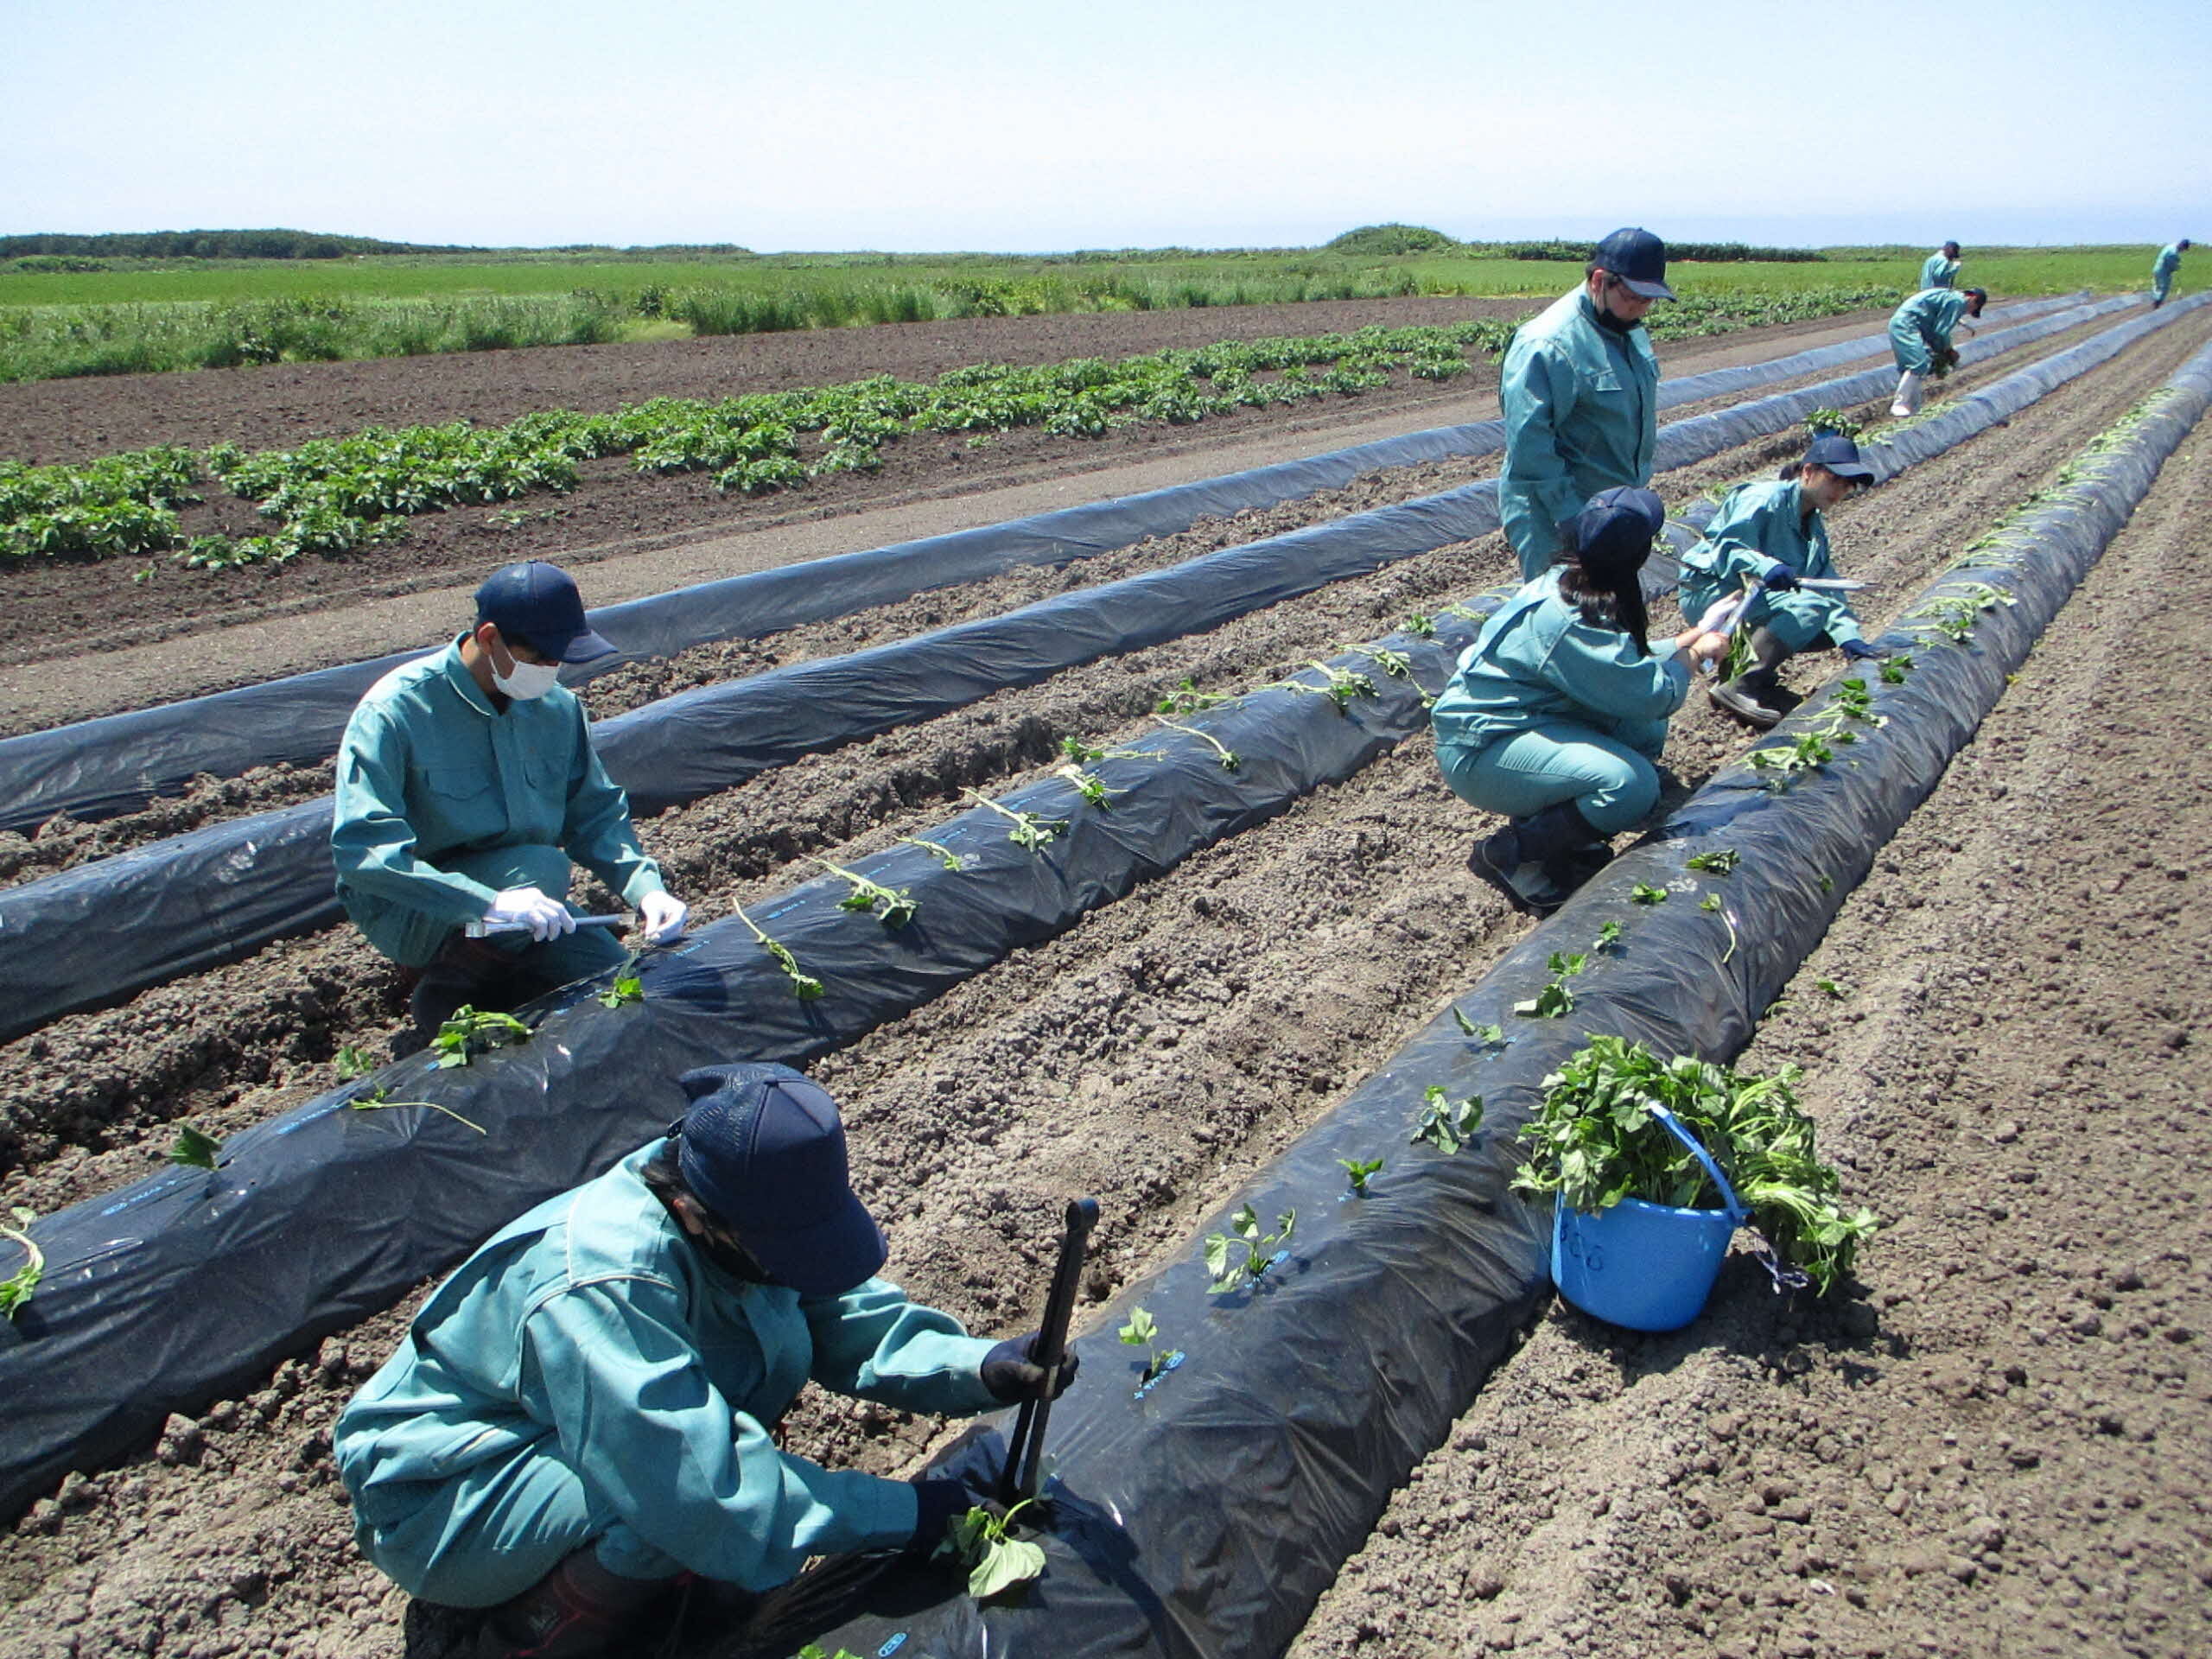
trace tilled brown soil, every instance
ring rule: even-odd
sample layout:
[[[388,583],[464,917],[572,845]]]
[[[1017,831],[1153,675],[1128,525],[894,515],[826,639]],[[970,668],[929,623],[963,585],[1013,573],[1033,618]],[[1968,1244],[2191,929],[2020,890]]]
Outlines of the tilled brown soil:
[[[1387,1055],[1522,929],[1460,867],[1475,819],[1438,785],[1425,743],[1409,742],[1384,760],[816,1065],[853,1121],[858,1179],[890,1226],[902,1281],[988,1331],[1015,1329],[1033,1315],[1048,1213],[1066,1191],[1096,1192],[1105,1210],[1093,1295],[1183,1249],[1192,1224]],[[156,1456],[66,1485],[0,1545],[0,1645],[28,1654],[443,1654],[456,1628],[405,1605],[351,1554],[327,1454],[331,1415],[404,1327],[403,1307],[283,1368],[264,1392],[173,1425]],[[1139,710],[1176,678],[1233,690],[1503,575],[1506,555],[1492,537],[1214,631],[790,768],[645,826],[648,842],[705,915],[757,896],[803,850],[856,855],[943,815],[958,782],[1001,781],[1039,762],[1062,733],[1140,732]],[[14,1197],[44,1207],[107,1188],[154,1164],[182,1117],[226,1135],[327,1084],[329,1046],[390,1028],[390,992],[366,952],[335,934],[295,944],[109,1014],[62,1022],[0,1054]],[[2165,373],[2208,330],[2192,321],[1989,435],[1837,512],[1841,562],[1878,583],[1862,612],[1878,620]],[[1916,913],[1948,882],[1968,897],[1960,928],[1993,950],[2004,942],[1974,880],[2012,883],[2018,850],[1994,835],[1888,865],[1900,888],[1885,920],[1918,939],[1951,909]],[[887,1471],[902,1467],[929,1431],[869,1409],[811,1402],[792,1421],[799,1448]],[[1827,1373],[1793,1329],[1808,1365],[1745,1363],[1738,1442],[1759,1450],[1750,1470],[1716,1454],[1709,1480],[1751,1482],[1798,1433],[1767,1390]],[[1699,704],[1679,719],[1668,760],[1686,790],[1744,739]],[[1465,1650],[1459,1628],[1338,1625],[1333,1603],[1309,1640],[1372,1641],[1378,1654]],[[1999,1192],[2048,1255],[2052,1232],[2015,1187],[1959,1159],[1927,1216]],[[1423,1526],[1527,1502],[1505,1540],[1541,1539],[1536,1492],[1500,1484],[1412,1512]],[[1683,1599],[1749,1653],[1767,1649],[1768,1603],[1701,1609],[1724,1575],[1715,1555]],[[1907,1491],[1929,1414],[1924,1403],[1863,1426]],[[1562,1541],[1495,1615],[1576,1594],[1578,1556]],[[1880,1160],[1843,1128],[1856,1191],[1889,1214],[1919,1217],[1910,1194],[1882,1190]],[[1554,1398],[1516,1398],[1515,1362],[1484,1398],[1503,1424],[1564,1421]],[[2180,703],[2179,658],[2202,656],[2202,607],[2181,605],[2162,712]],[[2072,830],[2119,812],[2113,855],[2134,857],[2133,803],[2096,800],[2062,820]],[[2186,744],[2158,747],[2139,717],[2140,763],[2186,789]],[[2181,1523],[2137,1514],[2127,1534],[2139,1562],[2185,1535]],[[1895,1175],[1934,1187],[1917,1125],[1895,1130]],[[2171,862],[2202,875],[2202,802],[2182,817]],[[2039,738],[2031,714],[2056,790],[2091,733]],[[1903,1226],[1870,1249],[1865,1272],[1876,1288],[1915,1236]],[[1624,1560],[1648,1580],[1689,1548],[1673,1535]],[[2109,601],[2112,619],[2145,615],[2163,569]],[[2164,485],[2153,505],[2185,527],[2199,497]],[[1939,1249],[1910,1294],[1929,1295],[1956,1246],[1923,1233]],[[1777,1334],[1707,1355],[1721,1378]],[[2084,1198],[2081,1232],[2112,1231],[2122,1214]],[[1948,1339],[1964,1312],[1955,1297],[1916,1340]],[[1719,1314],[1765,1308],[1732,1275]],[[1611,1471],[1618,1480],[1667,1465],[1643,1450]],[[2056,1494],[2087,1509],[2101,1478],[2084,1476]],[[1918,1110],[1937,1073],[1924,1071],[1897,1096]],[[2119,1066],[2105,1030],[2067,1035]],[[1912,1007],[1900,1007],[1897,1046],[1919,1040]],[[1608,1624],[1585,1618],[1584,1647],[1605,1649]],[[2044,925],[2024,890],[2015,932]],[[2046,788],[2020,788],[2014,810],[2028,818]],[[1888,963],[1878,933],[1852,963]],[[1563,1460],[1581,1438],[1563,1426],[1551,1444]],[[2053,836],[2050,857],[2078,858],[2075,842]],[[1706,1362],[1687,1340],[1673,1371]],[[1388,1605],[1418,1605],[1426,1581]]]
[[[2196,756],[2212,733],[2198,685],[2212,582],[2203,503],[2212,483],[2212,442],[2200,433],[2166,473],[1936,794],[1890,845],[1739,1063],[1758,1071],[1795,1061],[1849,1191],[1891,1223],[1863,1255],[1858,1294],[1829,1306],[1778,1297],[1739,1254],[1700,1322],[1678,1336],[1633,1338],[1556,1306],[1406,1487],[1293,1649],[1294,1659],[1522,1652],[1588,1656],[2201,1655],[2212,1650],[2211,1228],[2204,1198],[2212,1132],[2202,1045],[2212,1007],[2212,808]]]

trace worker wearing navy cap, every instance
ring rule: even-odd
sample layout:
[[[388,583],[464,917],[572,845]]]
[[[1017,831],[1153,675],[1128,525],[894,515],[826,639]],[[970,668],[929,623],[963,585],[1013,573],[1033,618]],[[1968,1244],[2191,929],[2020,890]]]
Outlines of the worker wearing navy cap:
[[[992,1344],[876,1277],[887,1255],[884,1236],[849,1184],[845,1135],[830,1096],[791,1067],[744,1063],[699,1069],[680,1077],[690,1105],[677,1125],[602,1175],[539,1205],[498,1232],[429,1296],[398,1349],[344,1409],[332,1434],[362,1552],[411,1594],[450,1606],[496,1608],[480,1635],[480,1659],[579,1659],[602,1653],[683,1573],[758,1593],[792,1578],[810,1555],[935,1547],[974,1501],[957,1479],[899,1480],[827,1469],[779,1449],[775,1429],[805,1382],[915,1412],[968,1414],[1063,1391],[1078,1368],[1071,1353],[1052,1377],[1029,1358],[1029,1336]]]
[[[1728,493],[1699,543],[1682,556],[1679,598],[1685,619],[1697,620],[1756,581],[1760,587],[1734,619],[1734,628],[1746,631],[1751,663],[1738,677],[1708,686],[1708,696],[1719,707],[1760,730],[1773,728],[1780,721],[1778,670],[1791,656],[1809,650],[1837,647],[1850,662],[1871,660],[1887,654],[1866,640],[1842,590],[1804,588],[1805,579],[1824,582],[1837,578],[1823,512],[1875,475],[1851,439],[1830,433],[1815,438],[1801,460],[1786,467],[1777,479],[1741,485]]]
[[[1665,245],[1649,231],[1624,227],[1599,243],[1581,285],[1517,329],[1504,357],[1499,391],[1506,429],[1505,456],[1497,486],[1500,518],[1525,578],[1535,578],[1559,557],[1588,498],[1606,488],[1649,485],[1656,448],[1658,364],[1642,323],[1654,301],[1676,297],[1665,281]]]
[[[476,624],[442,651],[392,670],[367,691],[349,721],[337,759],[332,845],[340,900],[372,945],[419,976],[412,992],[413,1031],[397,1046],[404,1052],[424,1046],[461,1005],[504,1010],[544,991],[620,963],[625,950],[606,931],[578,928],[564,899],[578,862],[637,910],[644,938],[660,944],[681,936],[689,910],[666,892],[658,865],[639,849],[623,791],[609,779],[591,747],[582,706],[556,679],[561,666],[611,655],[614,648],[589,627],[575,582],[553,564],[534,560],[496,570],[476,592]],[[488,937],[467,938],[471,922],[491,928]]]
[[[1963,264],[1960,245],[1955,240],[1947,240],[1923,263],[1918,289],[1953,288]]]
[[[1487,621],[1431,710],[1439,763],[1447,785],[1464,800],[1510,820],[1473,848],[1468,868],[1522,912],[1548,915],[1611,855],[1608,840],[1648,815],[1661,792],[1654,761],[1664,749],[1669,718],[1688,696],[1693,659],[1715,660],[1727,651],[1726,637],[1693,626],[1656,647],[1647,642],[1648,618],[1639,578],[1665,518],[1660,498],[1646,489],[1615,488],[1594,495],[1574,521],[1572,543],[1559,563],[1525,586]]]

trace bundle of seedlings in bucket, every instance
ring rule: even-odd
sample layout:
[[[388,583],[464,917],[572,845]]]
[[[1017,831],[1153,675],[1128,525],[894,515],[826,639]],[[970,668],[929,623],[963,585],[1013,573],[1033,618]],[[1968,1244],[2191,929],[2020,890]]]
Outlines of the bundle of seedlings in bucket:
[[[1703,1147],[1757,1228],[1786,1265],[1822,1294],[1851,1271],[1857,1247],[1878,1224],[1869,1210],[1846,1211],[1838,1201],[1839,1177],[1816,1154],[1815,1123],[1797,1102],[1798,1067],[1787,1065],[1770,1076],[1743,1074],[1685,1055],[1668,1061],[1622,1038],[1598,1035],[1546,1081],[1543,1107],[1519,1133],[1532,1152],[1513,1177],[1513,1188],[1531,1196],[1554,1195],[1561,1211],[1599,1212],[1629,1201],[1685,1211],[1724,1210],[1727,1201],[1704,1163],[1663,1120],[1669,1116]]]

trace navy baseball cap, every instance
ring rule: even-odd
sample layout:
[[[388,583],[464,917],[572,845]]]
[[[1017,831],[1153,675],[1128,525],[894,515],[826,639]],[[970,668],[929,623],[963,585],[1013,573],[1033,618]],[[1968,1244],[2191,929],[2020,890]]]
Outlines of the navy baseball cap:
[[[578,589],[571,577],[554,564],[536,560],[504,566],[488,577],[476,591],[477,622],[495,624],[504,638],[519,638],[550,661],[566,664],[584,663],[614,653],[615,647],[588,626]]]
[[[773,1063],[741,1063],[690,1070],[678,1078],[692,1103],[677,1127],[678,1170],[687,1185],[775,1281],[809,1295],[834,1295],[850,1291],[876,1274],[888,1256],[885,1236],[849,1185],[846,1137],[834,1103],[824,1090],[792,1068]]]
[[[1591,263],[1597,268],[1615,274],[1635,294],[1643,298],[1675,300],[1677,296],[1664,281],[1666,263],[1665,244],[1648,230],[1626,226],[1613,232],[1599,243]]]
[[[1648,489],[1619,486],[1593,494],[1575,520],[1575,560],[1592,576],[1621,578],[1638,571],[1652,550],[1654,540],[1664,524],[1665,511],[1662,499]]]
[[[1816,437],[1809,446],[1803,458],[1805,463],[1821,467],[1839,477],[1870,482],[1875,479],[1875,470],[1862,460],[1859,447],[1849,437],[1831,434]]]

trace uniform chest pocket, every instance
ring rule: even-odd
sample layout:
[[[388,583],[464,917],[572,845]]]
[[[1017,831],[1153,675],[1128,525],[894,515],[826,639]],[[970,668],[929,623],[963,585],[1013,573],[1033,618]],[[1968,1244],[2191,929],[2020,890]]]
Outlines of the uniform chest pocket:
[[[1621,395],[1626,389],[1618,372],[1608,370],[1592,374],[1586,384],[1586,391],[1596,395]]]
[[[424,790],[430,802],[440,810],[450,813],[466,813],[480,803],[489,803],[496,787],[496,779],[486,772],[474,769],[442,769],[424,773]]]

